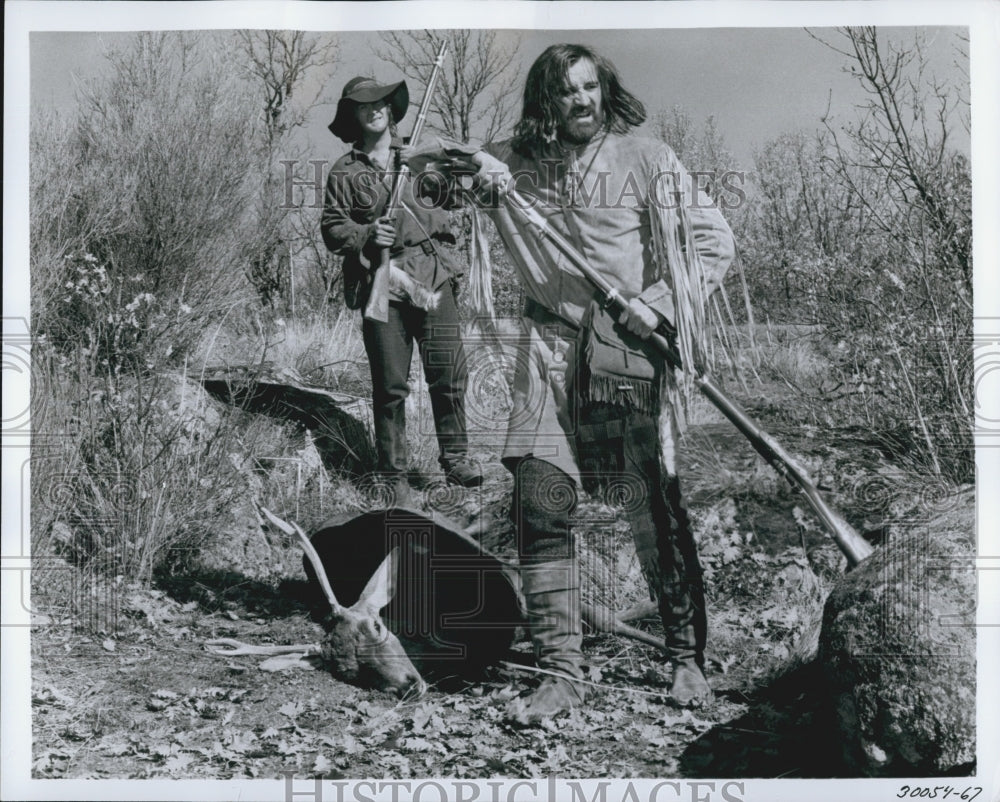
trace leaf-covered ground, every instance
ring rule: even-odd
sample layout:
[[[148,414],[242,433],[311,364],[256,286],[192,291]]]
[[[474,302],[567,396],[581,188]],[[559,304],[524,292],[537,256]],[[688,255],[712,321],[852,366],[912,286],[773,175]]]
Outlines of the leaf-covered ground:
[[[708,583],[710,614],[709,671],[716,699],[703,709],[683,712],[665,703],[670,672],[653,648],[611,636],[586,637],[591,697],[586,707],[543,727],[515,728],[503,721],[503,705],[534,679],[529,644],[517,644],[506,662],[490,667],[484,676],[441,679],[423,699],[406,701],[339,683],[323,670],[263,671],[260,657],[220,657],[205,650],[207,639],[229,637],[253,643],[309,643],[322,631],[308,613],[306,585],[301,569],[277,586],[226,571],[210,570],[163,579],[150,589],[103,582],[83,588],[94,613],[88,621],[65,617],[59,601],[59,580],[34,600],[43,613],[32,636],[33,774],[40,778],[274,778],[291,769],[296,775],[358,778],[453,777],[798,777],[835,776],[839,771],[823,687],[809,662],[803,662],[815,641],[823,599],[843,568],[843,559],[802,502],[728,425],[707,415],[684,439],[684,478]],[[771,431],[803,460],[834,505],[874,539],[910,508],[944,501],[944,495],[912,487],[865,439],[775,419]],[[467,507],[501,527],[510,480],[498,465],[490,465],[488,484]],[[434,493],[427,489],[420,500],[434,507]],[[639,624],[655,633],[660,625],[652,619]],[[292,544],[287,565],[297,563]],[[451,513],[461,508],[450,495]]]

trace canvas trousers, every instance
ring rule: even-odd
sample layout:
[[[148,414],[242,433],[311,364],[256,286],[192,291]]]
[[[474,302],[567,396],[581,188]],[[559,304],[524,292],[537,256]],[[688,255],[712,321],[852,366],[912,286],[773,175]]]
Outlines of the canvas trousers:
[[[370,366],[373,390],[373,412],[378,472],[401,475],[408,467],[405,402],[409,394],[409,374],[414,342],[418,347],[429,392],[441,464],[447,466],[468,454],[468,443],[464,402],[467,380],[467,368],[453,286],[450,281],[440,287],[441,297],[437,309],[429,312],[404,302],[390,301],[386,323],[363,319],[363,339]]]

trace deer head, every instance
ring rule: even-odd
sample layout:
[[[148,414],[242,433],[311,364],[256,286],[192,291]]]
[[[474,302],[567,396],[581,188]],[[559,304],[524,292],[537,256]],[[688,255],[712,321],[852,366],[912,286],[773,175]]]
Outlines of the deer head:
[[[380,613],[389,603],[395,594],[398,565],[398,547],[391,551],[370,579],[356,602],[350,607],[343,607],[336,598],[321,560],[305,532],[297,524],[289,525],[260,506],[261,512],[270,522],[289,534],[297,534],[331,609],[324,622],[326,637],[320,648],[320,653],[334,676],[352,684],[392,692],[399,696],[422,695],[428,688],[397,638],[382,621]]]

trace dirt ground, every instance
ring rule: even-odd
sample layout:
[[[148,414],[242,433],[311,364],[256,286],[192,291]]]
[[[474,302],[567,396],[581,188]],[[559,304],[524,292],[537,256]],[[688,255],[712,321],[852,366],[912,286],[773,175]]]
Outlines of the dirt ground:
[[[802,501],[749,447],[730,425],[708,415],[685,435],[683,475],[708,583],[710,625],[709,674],[715,701],[696,711],[678,710],[665,702],[670,672],[653,648],[612,636],[586,637],[591,701],[549,726],[516,729],[502,720],[503,705],[532,681],[530,645],[519,642],[506,660],[479,676],[437,678],[425,698],[407,701],[342,684],[322,670],[263,671],[260,657],[220,657],[205,650],[206,640],[227,636],[252,643],[309,643],[322,632],[310,617],[302,569],[277,587],[230,572],[208,571],[161,580],[150,589],[111,584],[89,588],[94,615],[87,627],[61,617],[56,588],[35,598],[43,613],[32,636],[33,775],[39,778],[275,778],[287,770],[301,777],[360,778],[453,777],[457,778],[576,777],[828,777],[840,774],[822,685],[807,658],[816,636],[823,600],[845,563]],[[926,500],[861,433],[823,429],[758,406],[753,410],[787,449],[801,457],[832,504],[875,543],[896,515]],[[491,464],[488,483],[476,503],[501,521],[510,481],[500,466]],[[656,634],[660,624],[651,618],[639,625]]]

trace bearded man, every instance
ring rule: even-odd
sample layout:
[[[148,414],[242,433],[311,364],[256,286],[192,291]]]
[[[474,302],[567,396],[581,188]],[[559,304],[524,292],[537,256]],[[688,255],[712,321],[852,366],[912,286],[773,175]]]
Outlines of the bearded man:
[[[624,509],[646,579],[659,604],[672,671],[670,694],[677,705],[700,705],[712,695],[703,671],[707,624],[702,573],[676,471],[679,383],[662,359],[643,348],[645,338],[664,321],[677,331],[682,354],[691,354],[692,325],[734,258],[734,238],[722,215],[663,142],[636,136],[632,131],[646,119],[644,105],[623,87],[613,64],[586,46],[562,44],[549,47],[532,65],[526,81],[521,118],[511,141],[462,152],[477,168],[484,202],[514,263],[526,296],[520,345],[527,357],[517,360],[511,416],[503,461],[515,478],[512,503],[523,588],[536,660],[547,676],[531,693],[512,702],[507,715],[524,724],[537,722],[585,702],[580,605],[580,574],[571,527],[579,486],[594,475],[631,488]],[[511,186],[629,302],[619,320],[609,320],[594,288],[547,239],[539,237],[503,196]]]

